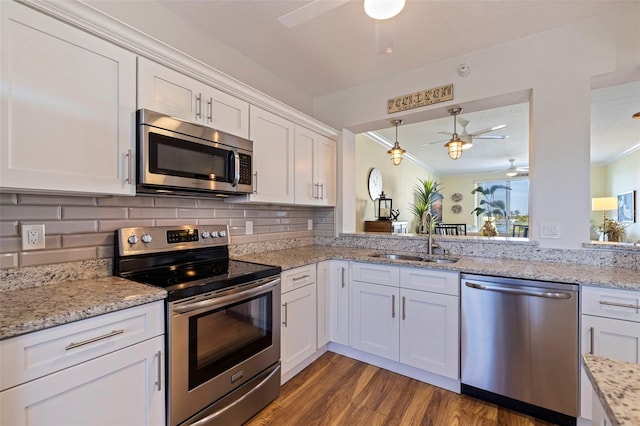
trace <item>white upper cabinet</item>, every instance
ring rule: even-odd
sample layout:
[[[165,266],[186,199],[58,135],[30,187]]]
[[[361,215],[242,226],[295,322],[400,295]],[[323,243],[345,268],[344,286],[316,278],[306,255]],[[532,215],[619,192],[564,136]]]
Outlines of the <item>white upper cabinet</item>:
[[[1,81],[0,126],[0,184],[5,189],[15,190],[76,192],[81,193],[134,195],[135,191],[133,170],[136,81],[135,55],[106,41],[14,2],[2,1],[1,6],[1,40],[0,73]]]
[[[325,206],[334,206],[336,201],[336,142],[301,126],[295,126],[295,204],[301,204]]]
[[[151,61],[145,58],[138,57],[138,108],[148,109],[207,126],[228,133],[245,138],[249,137],[249,104],[241,100],[164,66]]]
[[[294,124],[289,121],[258,107],[250,105],[250,138],[253,142],[253,193],[250,197],[251,201],[294,204]]]

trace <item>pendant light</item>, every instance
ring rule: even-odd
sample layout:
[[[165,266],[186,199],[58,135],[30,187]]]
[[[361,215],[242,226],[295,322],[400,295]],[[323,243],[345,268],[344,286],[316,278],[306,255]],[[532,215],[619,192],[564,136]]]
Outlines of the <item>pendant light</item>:
[[[407,151],[400,147],[398,140],[398,125],[402,124],[403,120],[397,119],[396,120],[392,120],[392,124],[394,124],[396,131],[396,139],[394,144],[392,148],[386,153],[390,154],[392,163],[395,165],[399,165],[402,159],[403,154]]]
[[[463,149],[466,149],[470,147],[468,142],[466,142],[460,139],[457,133],[457,129],[456,124],[457,123],[456,116],[462,112],[462,108],[458,107],[453,107],[447,111],[453,116],[454,120],[454,131],[451,140],[444,145],[447,148],[450,159],[457,160],[462,154]]]
[[[388,19],[393,17],[400,13],[405,6],[406,0],[364,0],[364,9],[366,14],[373,19],[382,20]]]

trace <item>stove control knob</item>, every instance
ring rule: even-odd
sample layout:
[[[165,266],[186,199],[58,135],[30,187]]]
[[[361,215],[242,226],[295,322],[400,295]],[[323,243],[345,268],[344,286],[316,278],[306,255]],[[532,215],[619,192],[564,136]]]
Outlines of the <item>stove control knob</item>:
[[[214,230],[212,230],[211,233],[211,237],[213,238],[217,238],[218,236],[218,232]]]
[[[150,243],[152,240],[152,236],[148,234],[144,234],[141,238],[142,242],[145,243]]]
[[[134,244],[138,243],[139,240],[137,236],[136,235],[132,235],[128,237],[128,243],[133,245]]]
[[[206,239],[210,237],[210,233],[207,231],[203,231],[201,235],[202,237],[202,238]]]
[[[221,237],[225,237],[226,236],[226,232],[225,230],[221,230],[219,233],[220,238]]]

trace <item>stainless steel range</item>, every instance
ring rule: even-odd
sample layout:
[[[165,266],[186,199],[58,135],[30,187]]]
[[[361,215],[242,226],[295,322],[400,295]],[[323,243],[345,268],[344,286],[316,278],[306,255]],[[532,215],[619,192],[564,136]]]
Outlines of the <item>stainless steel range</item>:
[[[247,420],[280,394],[280,267],[230,260],[228,249],[229,239],[227,226],[211,226],[189,226],[124,228],[116,231],[116,252],[114,262],[114,275],[167,289],[168,295],[166,307],[167,359],[167,425],[236,425]]]

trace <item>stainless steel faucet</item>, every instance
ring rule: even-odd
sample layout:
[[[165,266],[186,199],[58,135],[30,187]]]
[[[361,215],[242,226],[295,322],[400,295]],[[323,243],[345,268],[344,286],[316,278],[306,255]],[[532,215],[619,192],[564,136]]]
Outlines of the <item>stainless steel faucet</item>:
[[[432,222],[433,218],[431,212],[427,210],[423,214],[421,220],[421,229],[426,230],[428,237],[428,241],[427,254],[432,256],[433,252],[433,247],[432,226]]]

